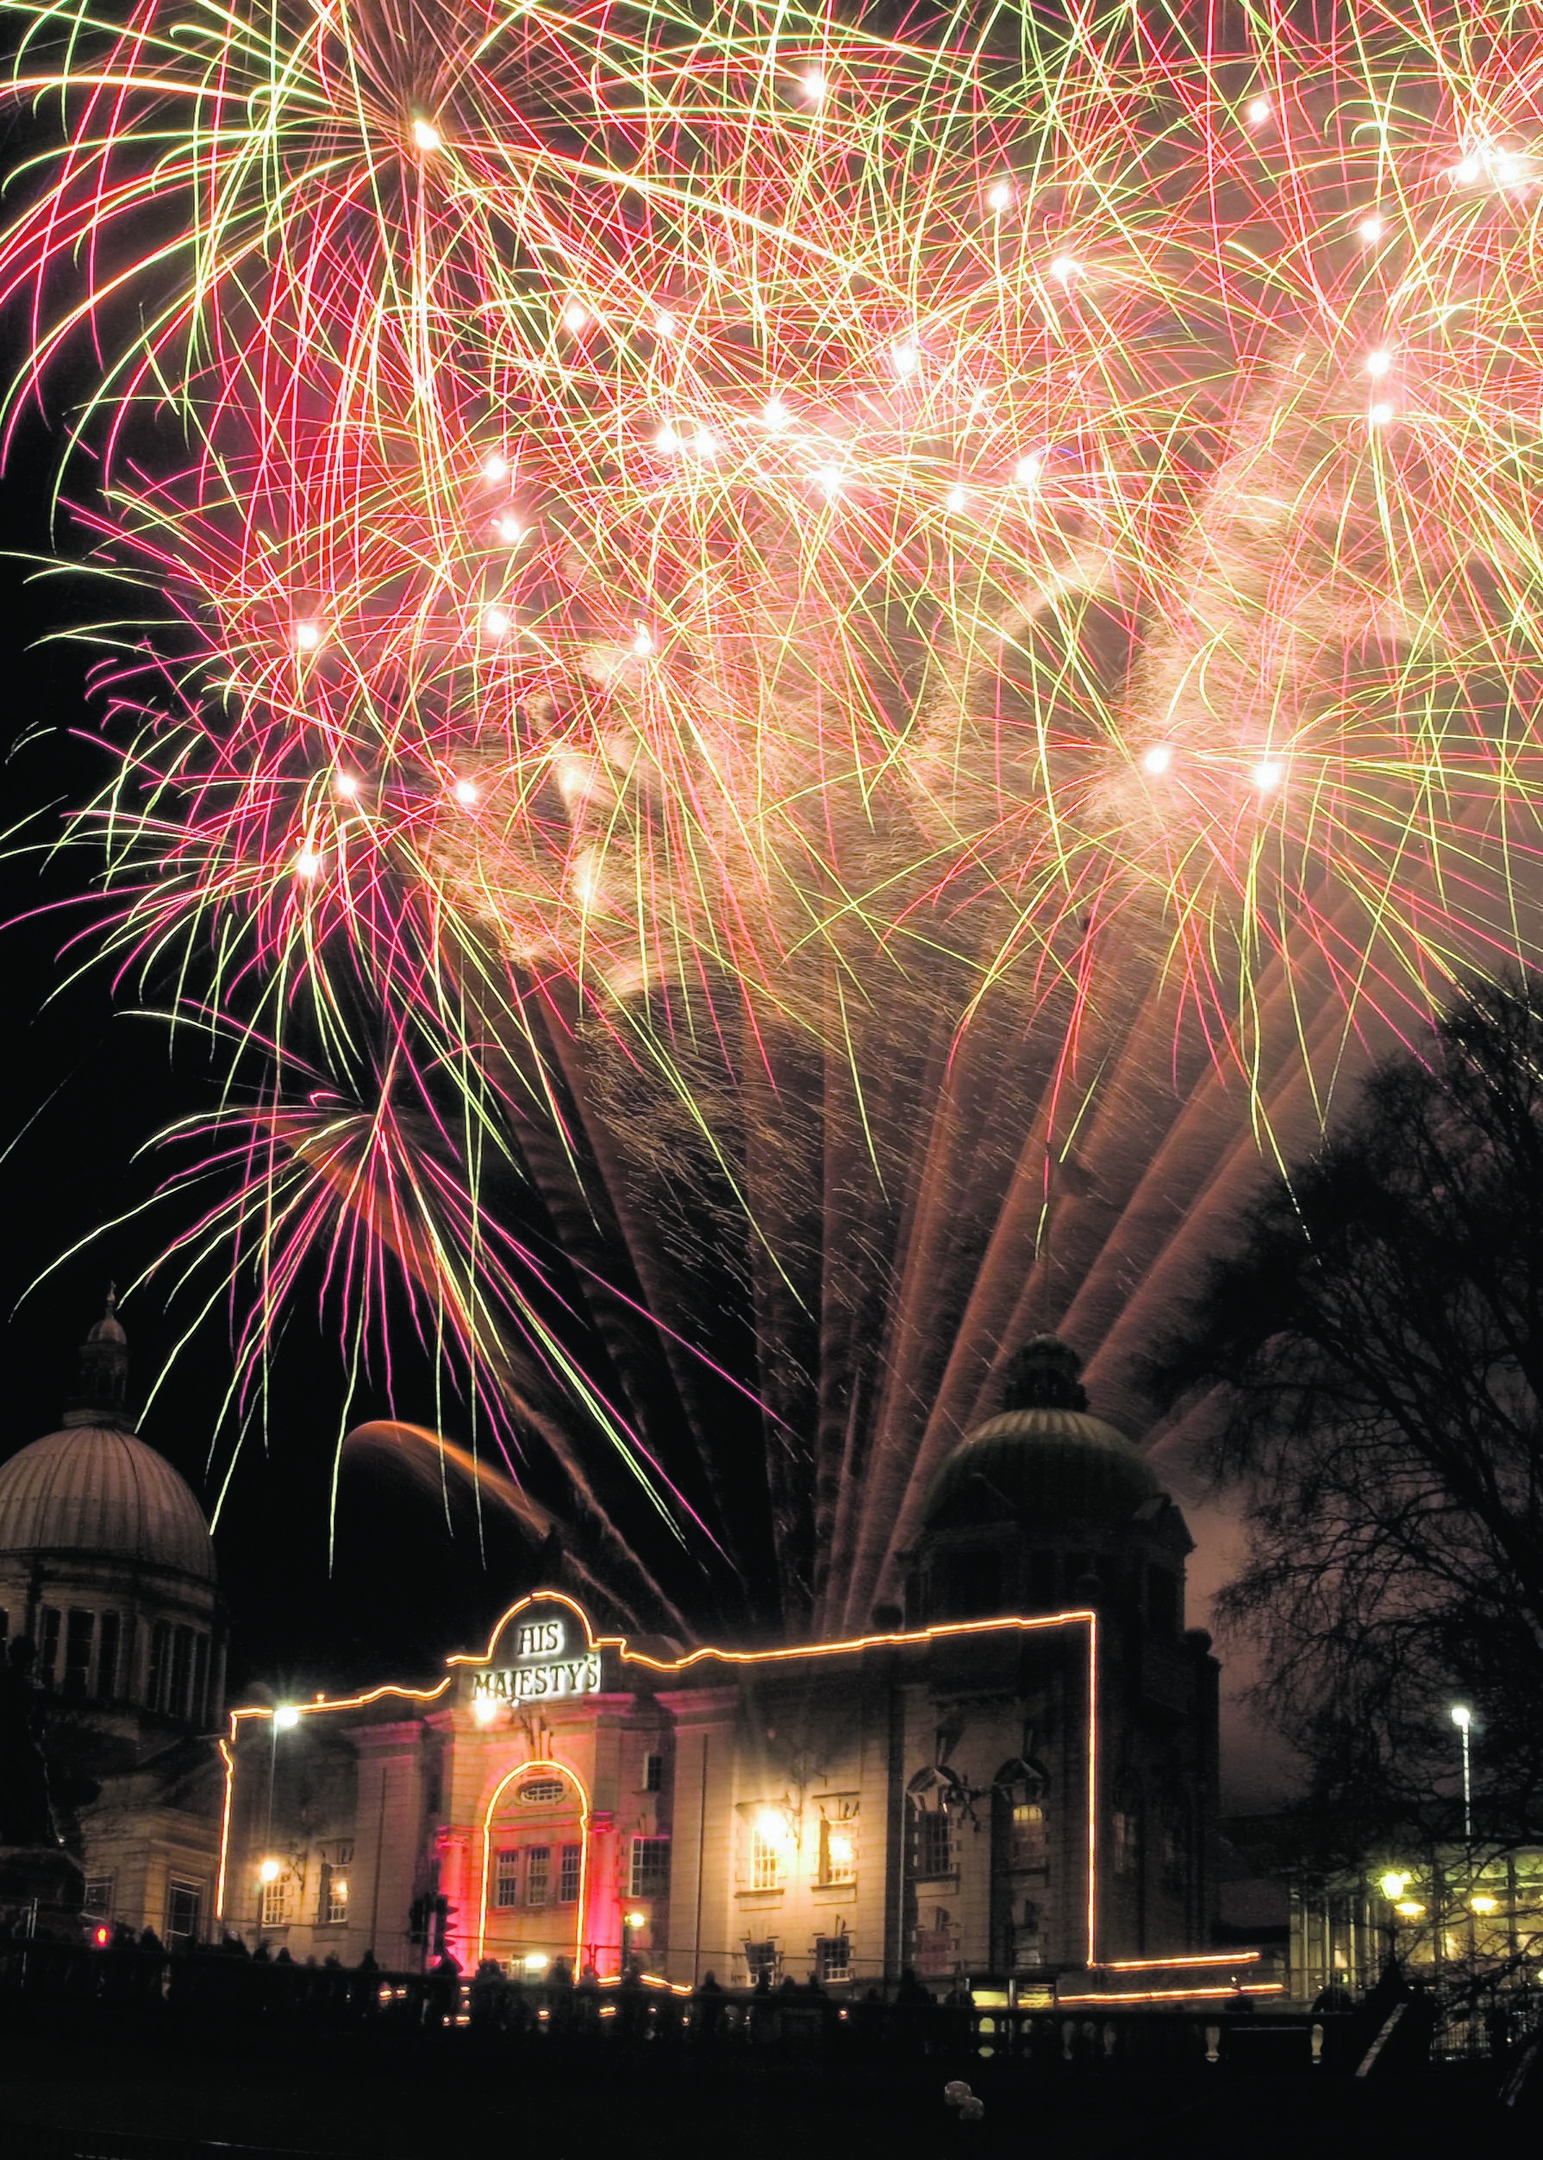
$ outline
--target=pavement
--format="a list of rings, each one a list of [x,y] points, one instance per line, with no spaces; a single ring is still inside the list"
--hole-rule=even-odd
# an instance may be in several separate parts
[[[388,2040],[380,2035],[129,2036],[86,2032],[0,2032],[0,2160],[383,2160],[448,2160],[448,2155],[521,2149],[539,2160],[639,2160],[716,2151],[730,2160],[780,2160],[814,2151],[881,2160],[1007,2160],[1053,2151],[1085,2160],[1160,2160],[1169,2151],[1188,2160],[1299,2160],[1306,2151],[1450,2157],[1478,2138],[1489,2152],[1543,2150],[1543,2093],[1532,2096],[1525,2114],[1498,2104],[1495,2076],[1450,2067],[1418,2078],[1356,2079],[1320,2070],[1284,2076],[1211,2073],[1126,2078],[1106,2071],[1044,2075],[992,2064],[881,2061],[838,2065],[747,2051],[715,2058],[660,2047],[481,2048],[463,2034]],[[965,2120],[942,2097],[948,2077],[966,2078],[986,2107],[979,2120]]]

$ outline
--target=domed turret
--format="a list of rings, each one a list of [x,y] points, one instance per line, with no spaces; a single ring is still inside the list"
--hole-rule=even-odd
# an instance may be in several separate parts
[[[126,1409],[128,1345],[110,1292],[106,1310],[79,1348],[63,1428],[23,1448],[0,1468],[0,1604],[11,1634],[28,1633],[37,1643],[41,1678],[65,1692],[200,1725],[218,1701],[220,1655],[214,1547],[199,1501],[177,1469],[135,1434]]]
[[[0,1555],[33,1558],[48,1554],[87,1556],[178,1574],[212,1585],[216,1578],[213,1544],[197,1498],[175,1468],[128,1429],[79,1423],[30,1444],[0,1468]]]
[[[1191,1544],[1180,1516],[1145,1456],[1120,1431],[1089,1412],[1076,1352],[1057,1336],[1039,1336],[1024,1346],[1008,1369],[1003,1410],[967,1435],[937,1473],[926,1504],[912,1602],[927,1620],[977,1618],[996,1612],[1030,1612],[1085,1600],[1099,1588],[1120,1585],[1166,1633],[1177,1632],[1182,1611],[1182,1564]]]

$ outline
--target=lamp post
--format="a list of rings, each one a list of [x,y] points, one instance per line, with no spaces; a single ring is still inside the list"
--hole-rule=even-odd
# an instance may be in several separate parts
[[[276,1880],[281,1871],[277,1862],[272,1856],[272,1830],[278,1737],[280,1732],[292,1729],[299,1724],[300,1711],[291,1705],[277,1705],[271,1714],[269,1774],[267,1784],[264,1849],[265,1856],[260,1867],[260,1883],[266,1885]],[[258,1927],[260,1938],[262,1929],[262,1902],[259,1890]]]
[[[1397,1941],[1398,1907],[1404,1895],[1408,1879],[1406,1875],[1393,1869],[1381,1875],[1379,1886],[1389,1909],[1388,1928],[1388,1964],[1396,1970],[1398,1964]]]
[[[1455,1705],[1451,1711],[1452,1722],[1460,1729],[1461,1747],[1465,1844],[1472,1846],[1471,1805],[1470,1729],[1472,1721],[1472,1711],[1465,1705]]]

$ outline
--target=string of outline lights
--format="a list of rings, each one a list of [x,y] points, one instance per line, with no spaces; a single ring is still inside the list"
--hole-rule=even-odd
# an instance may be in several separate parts
[[[427,1702],[437,1700],[450,1686],[458,1666],[488,1665],[498,1640],[515,1615],[535,1604],[564,1606],[580,1620],[591,1652],[615,1651],[625,1663],[642,1665],[656,1672],[682,1672],[708,1661],[735,1666],[755,1666],[830,1657],[878,1647],[904,1647],[962,1635],[1041,1631],[1077,1623],[1087,1626],[1088,1742],[1086,1812],[1087,1899],[1086,1920],[1087,1961],[1090,1969],[1097,1965],[1098,1639],[1098,1616],[1093,1609],[1071,1609],[1051,1615],[1008,1617],[994,1620],[940,1623],[922,1629],[875,1632],[852,1640],[751,1651],[721,1650],[705,1646],[668,1660],[630,1649],[623,1635],[594,1635],[584,1609],[563,1592],[540,1590],[518,1600],[506,1610],[491,1632],[487,1651],[480,1656],[459,1652],[447,1657],[448,1676],[432,1688],[382,1687],[361,1695],[294,1706],[298,1717],[313,1718],[335,1711],[359,1708],[391,1694]],[[226,1793],[221,1835],[216,1918],[222,1917],[235,1756],[221,1744],[226,1768]],[[273,1708],[251,1705],[229,1711],[232,1749],[242,1720],[274,1717]],[[553,1767],[579,1784],[575,1771],[553,1758]],[[483,1820],[485,1909],[487,1834],[490,1813]],[[1168,1967],[1174,1960],[1152,1961]]]

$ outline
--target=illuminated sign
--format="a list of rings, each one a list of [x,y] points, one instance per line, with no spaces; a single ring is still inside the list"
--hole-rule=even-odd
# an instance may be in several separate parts
[[[568,1656],[568,1626],[561,1617],[529,1621],[519,1626],[514,1635],[514,1664],[472,1674],[471,1699],[519,1702],[555,1697],[576,1696],[601,1690],[601,1654],[585,1644],[578,1655]]]

